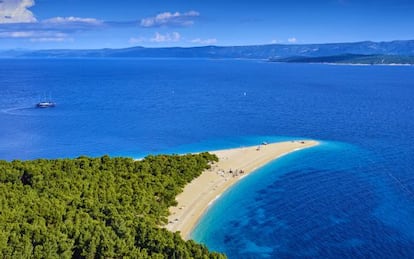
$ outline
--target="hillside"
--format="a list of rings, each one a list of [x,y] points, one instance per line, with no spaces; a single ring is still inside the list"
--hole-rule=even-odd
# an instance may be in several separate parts
[[[224,47],[216,46],[195,47],[183,48],[179,47],[163,48],[152,48],[136,47],[120,49],[75,50],[47,50],[29,51],[17,50],[0,52],[0,57],[7,58],[97,58],[101,57],[132,58],[230,58],[259,59],[279,59],[293,57],[324,57],[351,54],[358,55],[380,55],[403,56],[414,56],[414,40],[409,40],[405,41],[375,42],[368,41],[351,43],[308,44],[287,45],[281,44],[260,45],[246,46],[228,46]]]
[[[0,162],[0,258],[224,258],[222,254],[210,253],[207,248],[192,241],[184,241],[178,233],[173,233],[159,227],[166,222],[169,213],[168,208],[176,203],[175,196],[182,191],[183,187],[208,167],[210,163],[218,158],[205,152],[197,155],[173,156],[150,156],[138,162],[128,158],[110,158],[106,156],[95,158],[80,157],[76,159],[44,160]]]
[[[399,64],[414,65],[414,56],[384,55],[366,55],[348,54],[343,55],[328,56],[318,57],[294,57],[275,59],[269,59],[273,62],[292,63],[320,63],[343,64],[357,64],[376,65],[395,64]]]

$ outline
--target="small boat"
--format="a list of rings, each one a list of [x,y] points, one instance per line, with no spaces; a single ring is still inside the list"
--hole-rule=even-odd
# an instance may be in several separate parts
[[[55,107],[56,104],[54,102],[46,101],[42,101],[44,102],[40,102],[36,104],[36,107],[39,108],[46,108]]]

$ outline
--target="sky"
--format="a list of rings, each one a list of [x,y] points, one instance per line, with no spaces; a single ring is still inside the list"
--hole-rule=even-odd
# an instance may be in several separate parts
[[[116,1],[100,0],[0,0],[0,49],[78,49],[123,48],[136,46],[153,47],[162,47],[179,46],[183,47],[213,45],[222,46],[268,44],[276,43],[285,44],[332,43],[341,42],[409,40],[414,38],[414,0],[254,0],[120,0]]]

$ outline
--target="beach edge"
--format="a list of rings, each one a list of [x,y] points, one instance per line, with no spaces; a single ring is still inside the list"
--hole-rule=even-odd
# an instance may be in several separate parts
[[[209,153],[215,154],[220,160],[216,163],[212,164],[211,168],[203,171],[201,175],[185,186],[183,192],[176,196],[177,206],[169,208],[170,214],[168,218],[168,222],[164,227],[173,232],[179,231],[181,236],[186,240],[190,239],[190,235],[208,209],[213,205],[220,196],[246,176],[269,163],[281,157],[297,151],[313,147],[321,144],[315,140],[294,140],[292,141],[278,142],[269,144],[265,142],[255,146],[209,151]]]

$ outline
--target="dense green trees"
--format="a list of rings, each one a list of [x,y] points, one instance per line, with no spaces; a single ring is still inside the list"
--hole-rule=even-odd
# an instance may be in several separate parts
[[[139,258],[223,258],[221,254],[211,253],[203,246],[191,241],[184,241],[178,233],[172,233],[158,226],[166,222],[168,214],[168,207],[176,204],[175,196],[182,191],[183,187],[208,167],[210,163],[218,158],[205,152],[197,155],[174,156],[150,156],[138,162],[128,158],[112,158],[105,156],[98,158],[80,157],[76,159],[20,161],[0,161],[0,258],[118,258],[122,257]]]

